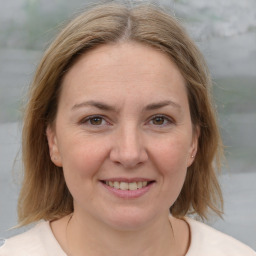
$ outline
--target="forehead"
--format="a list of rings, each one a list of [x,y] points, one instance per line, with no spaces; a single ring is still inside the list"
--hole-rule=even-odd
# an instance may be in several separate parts
[[[64,78],[62,86],[62,94],[67,97],[76,99],[93,95],[104,98],[112,92],[111,98],[120,97],[121,93],[126,99],[130,94],[135,99],[139,97],[142,102],[144,96],[152,98],[153,101],[162,100],[157,98],[165,97],[169,94],[170,97],[177,95],[186,96],[185,82],[176,65],[170,59],[167,55],[151,47],[138,43],[130,42],[125,43],[111,44],[100,46],[86,53],[79,58],[77,62],[73,65]]]
[[[83,68],[88,70],[93,69],[94,72],[107,70],[113,68],[118,69],[120,72],[122,68],[129,67],[129,71],[126,76],[135,71],[135,73],[140,72],[144,72],[148,75],[157,75],[160,71],[163,75],[166,70],[174,76],[179,75],[182,80],[182,77],[177,67],[171,60],[169,56],[158,49],[152,47],[147,45],[130,41],[132,42],[124,42],[107,44],[99,46],[94,49],[87,52],[80,57],[71,68],[66,76],[70,76],[70,74],[75,72],[83,66]],[[139,71],[136,67],[140,66]],[[152,69],[155,71],[152,73]]]

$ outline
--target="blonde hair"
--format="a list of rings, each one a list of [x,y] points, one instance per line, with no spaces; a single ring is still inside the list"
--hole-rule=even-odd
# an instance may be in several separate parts
[[[174,216],[180,217],[190,213],[196,213],[205,219],[209,208],[220,216],[222,207],[222,195],[214,168],[220,168],[220,160],[222,153],[222,145],[210,96],[211,81],[202,55],[175,18],[158,8],[151,5],[141,5],[128,7],[124,4],[111,3],[97,6],[84,12],[68,24],[58,36],[45,53],[37,70],[31,86],[28,105],[25,113],[22,142],[22,148],[24,168],[24,178],[18,205],[18,213],[20,225],[25,225],[41,219],[50,220],[57,219],[68,214],[73,211],[73,199],[65,183],[62,169],[54,165],[50,159],[46,133],[47,125],[54,123],[58,104],[58,99],[63,77],[80,55],[100,45],[125,41],[133,41],[153,47],[165,53],[177,66],[185,79],[193,127],[199,127],[200,131],[198,151],[193,164],[189,167],[183,188],[175,203],[169,209]]]

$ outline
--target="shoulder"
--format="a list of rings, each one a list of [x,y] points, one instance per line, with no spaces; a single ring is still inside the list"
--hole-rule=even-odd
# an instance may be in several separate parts
[[[251,248],[230,236],[223,233],[203,223],[194,220],[189,218],[184,219],[187,221],[190,227],[191,237],[191,242],[189,250],[186,256],[217,256],[215,255],[222,256],[256,256],[256,252],[254,252]]]
[[[11,255],[15,256],[17,255],[21,256],[26,255],[43,255],[44,249],[42,245],[41,237],[40,234],[46,232],[48,232],[47,227],[48,223],[46,222],[40,222],[34,227],[27,231],[23,233],[13,237],[5,240],[4,244],[0,248],[0,256],[7,256]]]
[[[5,240],[4,244],[0,248],[0,256],[31,256],[60,255],[65,255],[54,237],[52,232],[50,226],[49,222],[44,221],[39,223],[34,227],[27,231],[21,234]]]

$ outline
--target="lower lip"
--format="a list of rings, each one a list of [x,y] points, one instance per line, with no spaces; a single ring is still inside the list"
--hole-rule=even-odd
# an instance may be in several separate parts
[[[133,199],[138,198],[142,196],[148,192],[152,187],[154,183],[154,182],[151,183],[145,187],[134,190],[123,190],[114,188],[107,185],[101,182],[102,185],[109,191],[115,195],[120,198],[127,199]]]

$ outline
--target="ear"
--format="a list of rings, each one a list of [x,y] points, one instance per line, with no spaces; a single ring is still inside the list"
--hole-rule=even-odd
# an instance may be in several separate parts
[[[51,160],[56,166],[61,167],[62,167],[62,162],[57,141],[56,133],[52,126],[48,125],[46,130],[47,140],[48,140],[49,152],[51,159]]]
[[[190,149],[189,151],[187,163],[187,167],[191,166],[194,161],[196,157],[198,146],[198,142],[200,134],[200,128],[197,126],[193,128],[193,135]]]

